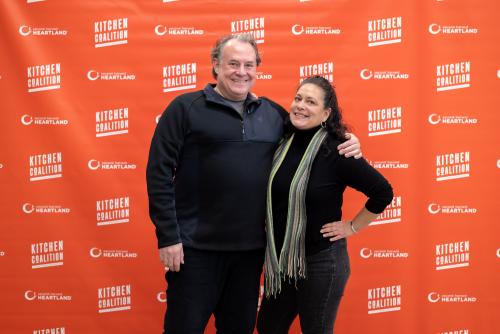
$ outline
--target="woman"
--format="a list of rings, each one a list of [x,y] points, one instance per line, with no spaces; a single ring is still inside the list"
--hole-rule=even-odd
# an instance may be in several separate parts
[[[350,271],[346,239],[364,228],[384,210],[393,198],[392,188],[385,178],[363,159],[351,159],[340,156],[335,147],[343,140],[346,130],[338,106],[336,94],[331,84],[324,78],[317,76],[305,79],[300,85],[292,103],[285,137],[275,154],[268,188],[266,229],[267,233],[267,242],[265,265],[265,297],[262,303],[258,319],[257,328],[260,334],[286,334],[295,317],[299,314],[301,329],[304,334],[332,333],[337,311]],[[342,195],[347,185],[367,195],[368,199],[355,217],[349,221],[341,221]]]

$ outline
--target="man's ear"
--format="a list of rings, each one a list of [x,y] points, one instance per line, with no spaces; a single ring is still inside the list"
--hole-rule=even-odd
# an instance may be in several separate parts
[[[218,74],[218,70],[219,62],[217,59],[213,59],[215,60],[212,60],[212,66],[216,74]]]

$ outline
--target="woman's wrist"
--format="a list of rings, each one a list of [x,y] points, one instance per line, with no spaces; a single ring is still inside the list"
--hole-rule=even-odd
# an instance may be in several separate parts
[[[354,233],[352,234],[356,234],[359,230],[356,228],[355,227],[353,221],[350,221],[350,225],[351,231]]]

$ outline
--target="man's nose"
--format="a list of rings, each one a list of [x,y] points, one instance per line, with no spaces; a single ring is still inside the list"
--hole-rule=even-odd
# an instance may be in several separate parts
[[[244,75],[248,74],[247,73],[247,69],[246,69],[244,64],[241,64],[237,69],[237,74]]]

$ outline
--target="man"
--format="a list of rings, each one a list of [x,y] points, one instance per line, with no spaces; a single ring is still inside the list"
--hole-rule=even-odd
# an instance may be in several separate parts
[[[171,102],[160,119],[152,140],[147,169],[147,178],[151,220],[155,223],[161,261],[167,268],[167,309],[164,325],[165,333],[202,333],[210,317],[213,313],[218,333],[252,333],[255,322],[260,279],[264,255],[265,239],[264,227],[266,188],[273,154],[282,135],[282,124],[287,111],[267,98],[256,98],[250,91],[256,81],[256,69],[260,62],[257,46],[251,35],[228,35],[219,40],[212,51],[212,64],[216,85],[207,85],[203,90],[180,95]],[[351,155],[360,155],[358,140],[354,137],[340,147]]]

